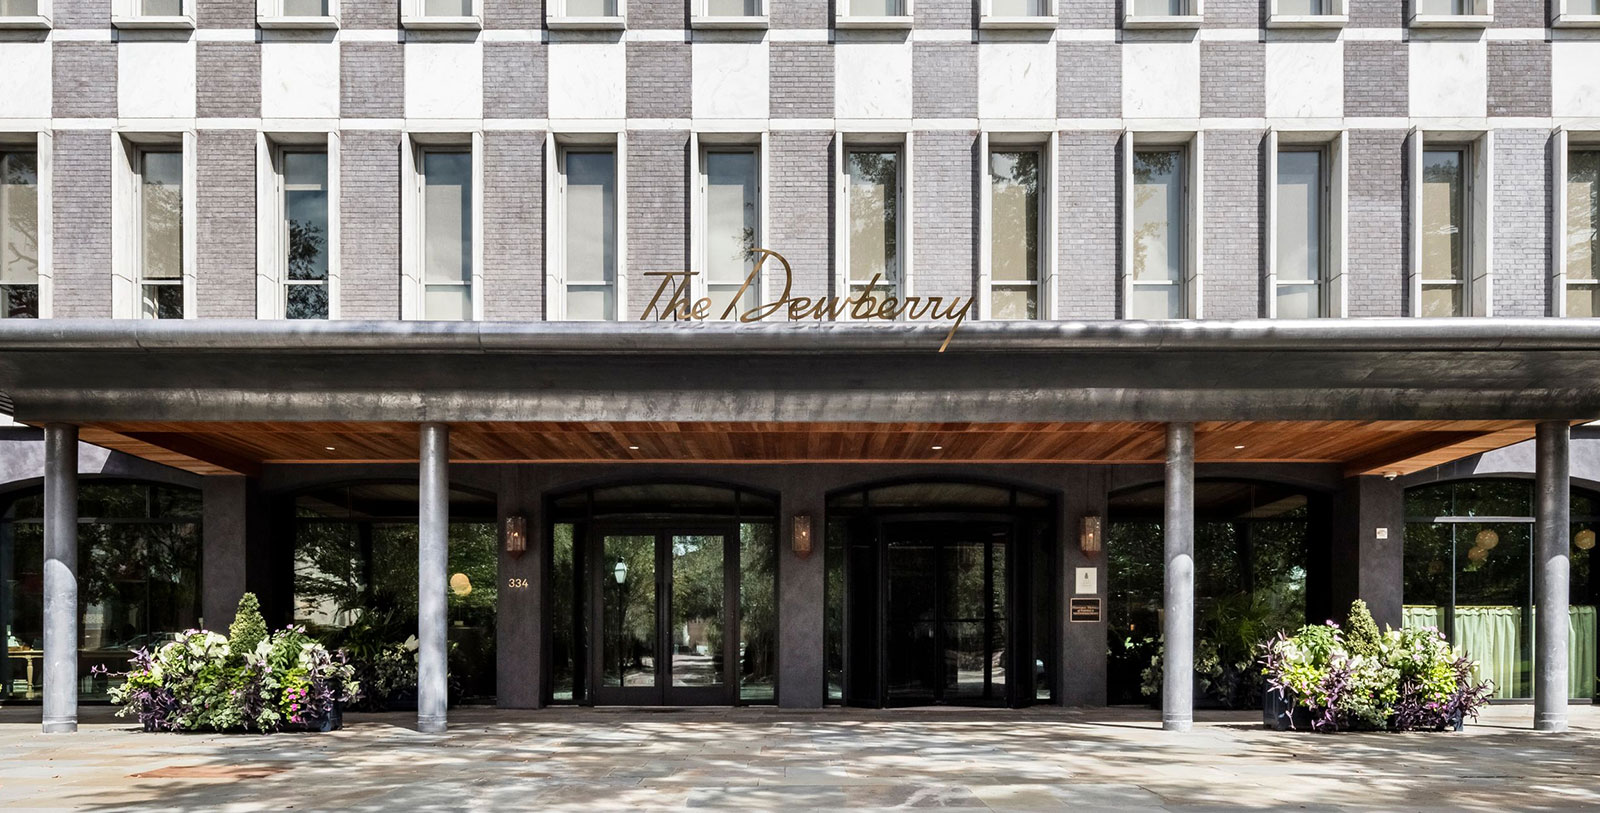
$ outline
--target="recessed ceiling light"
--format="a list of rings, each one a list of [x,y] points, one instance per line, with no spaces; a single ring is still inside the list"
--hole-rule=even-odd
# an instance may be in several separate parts
[[[1245,446],[1243,445],[1235,445],[1234,448],[1236,450],[1241,450],[1245,448]]]
[[[331,446],[327,446],[324,448],[328,451],[335,451],[335,447]]]
[[[628,446],[629,451],[630,450],[639,450],[640,448],[639,446],[635,445],[632,445]]]
[[[933,445],[930,450],[938,451],[944,448],[942,445]]]

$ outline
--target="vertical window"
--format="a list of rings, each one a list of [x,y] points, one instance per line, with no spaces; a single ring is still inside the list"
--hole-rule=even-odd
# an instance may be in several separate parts
[[[422,191],[421,222],[424,295],[422,315],[426,320],[463,320],[473,318],[471,285],[473,269],[472,218],[472,155],[467,150],[422,150],[420,161]]]
[[[722,17],[759,16],[762,12],[762,0],[705,0],[707,16]]]
[[[878,149],[868,150],[846,150],[846,171],[848,178],[848,225],[847,244],[849,294],[853,297],[866,294],[876,277],[877,281],[871,292],[875,296],[899,296],[901,259],[899,255],[901,163],[899,151]]]
[[[755,250],[761,243],[759,215],[760,205],[759,173],[760,165],[757,151],[752,149],[707,150],[702,159],[704,220],[706,240],[705,273],[707,293],[713,303],[711,315],[719,319],[735,297],[739,298],[734,314],[756,307],[759,285],[744,286],[745,281],[754,268]]]
[[[1315,16],[1330,13],[1327,8],[1328,0],[1277,0],[1278,14],[1290,16]]]
[[[840,0],[845,4],[846,10],[844,16],[873,17],[890,17],[906,15],[905,4],[906,0]]]
[[[473,0],[422,0],[423,16],[434,17],[468,17],[473,15]]]
[[[1276,180],[1276,315],[1281,318],[1309,318],[1327,315],[1326,293],[1327,265],[1326,209],[1327,197],[1326,164],[1324,152],[1320,150],[1282,150],[1277,155]]]
[[[1135,150],[1132,157],[1133,171],[1133,269],[1128,310],[1131,319],[1177,319],[1184,315],[1185,243],[1186,155],[1183,149],[1159,149],[1155,150]]]
[[[1150,16],[1154,17],[1167,16],[1180,16],[1188,14],[1187,8],[1189,0],[1126,0],[1131,4],[1134,16]]]
[[[184,15],[183,0],[139,0],[140,15],[154,17],[174,17]]]
[[[0,17],[30,17],[39,15],[39,5],[38,0],[0,0]]]
[[[1421,306],[1421,315],[1434,317],[1461,316],[1467,312],[1469,275],[1467,220],[1468,212],[1467,167],[1468,151],[1458,149],[1428,149],[1423,152]]]
[[[1046,16],[1050,14],[1049,5],[1049,0],[990,0],[991,15],[999,17],[1029,17]]]
[[[297,151],[284,151],[280,157],[283,187],[283,220],[281,233],[283,250],[284,314],[288,319],[326,319],[329,315],[329,244],[328,155],[325,151]]]
[[[1600,16],[1600,0],[1565,0],[1565,14],[1579,16]]]
[[[139,267],[141,314],[144,318],[184,318],[183,267],[183,155],[181,151],[159,151],[147,150],[139,154]]]
[[[566,317],[575,320],[616,320],[617,239],[618,233],[616,154],[613,149],[588,151],[568,150],[564,155],[563,175],[564,221],[563,237],[565,251]]]
[[[1566,315],[1584,317],[1600,316],[1600,264],[1600,192],[1600,149],[1573,150],[1568,154],[1566,229]]]
[[[990,153],[991,226],[990,231],[991,317],[995,319],[1035,319],[1040,317],[1040,291],[1042,250],[1041,153],[1038,149],[1023,150],[995,150]]]
[[[39,314],[38,188],[37,165],[37,151],[0,151],[0,318],[37,318]]]
[[[324,17],[330,15],[330,0],[280,0],[283,15],[293,17]]]
[[[1415,0],[1418,15],[1461,15],[1471,13],[1472,0]]]

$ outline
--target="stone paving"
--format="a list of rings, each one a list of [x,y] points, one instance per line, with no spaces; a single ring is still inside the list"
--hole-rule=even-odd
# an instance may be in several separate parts
[[[754,709],[682,710],[454,710],[448,735],[419,735],[407,715],[348,715],[346,729],[332,734],[218,735],[144,734],[100,708],[87,708],[78,735],[39,734],[37,707],[0,709],[0,809],[325,810],[535,809],[585,811],[688,808],[825,810],[924,807],[1006,810],[1368,809],[1493,811],[1600,808],[1600,708],[1573,706],[1574,731],[1563,736],[1533,733],[1530,706],[1495,706],[1463,734],[1317,734],[1267,732],[1256,713],[1201,713],[1193,733],[1165,734],[1152,710],[829,710],[809,713]]]

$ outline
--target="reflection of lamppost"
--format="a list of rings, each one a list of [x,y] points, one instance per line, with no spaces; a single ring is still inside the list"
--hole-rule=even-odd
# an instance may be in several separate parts
[[[626,660],[627,654],[623,639],[624,619],[627,604],[624,593],[625,584],[628,571],[628,566],[624,560],[619,559],[613,570],[614,579],[617,586],[617,620],[616,639],[618,674],[618,687],[624,685],[624,677],[626,670]]]

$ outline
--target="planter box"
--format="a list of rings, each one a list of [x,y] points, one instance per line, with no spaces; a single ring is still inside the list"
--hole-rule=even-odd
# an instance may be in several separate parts
[[[1263,719],[1265,727],[1279,731],[1291,730],[1308,731],[1312,728],[1308,710],[1294,704],[1292,696],[1286,697],[1281,696],[1276,692],[1269,689],[1263,692]]]
[[[329,732],[342,728],[342,719],[343,703],[336,703],[331,711],[323,717],[308,720],[302,724],[302,730],[316,732]]]

